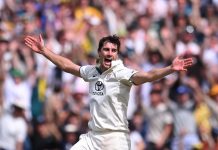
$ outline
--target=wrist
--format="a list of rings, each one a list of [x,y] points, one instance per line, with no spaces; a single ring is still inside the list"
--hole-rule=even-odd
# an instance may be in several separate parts
[[[46,55],[47,48],[44,46],[41,48],[41,54]]]
[[[169,66],[170,72],[174,72],[175,71],[172,64]]]

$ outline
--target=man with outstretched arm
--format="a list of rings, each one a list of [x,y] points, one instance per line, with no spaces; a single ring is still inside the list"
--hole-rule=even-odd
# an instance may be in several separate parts
[[[130,89],[132,84],[139,85],[147,82],[151,82],[162,78],[176,71],[187,71],[187,68],[192,65],[193,61],[192,58],[180,59],[178,56],[174,59],[171,65],[160,69],[155,69],[148,72],[142,72],[127,68],[123,64],[118,56],[120,48],[120,40],[116,35],[103,37],[99,42],[98,51],[99,61],[97,65],[92,65],[80,66],[63,57],[56,54],[44,46],[44,42],[41,34],[38,39],[32,36],[25,36],[25,44],[34,51],[44,56],[64,71],[82,78],[87,82],[89,82],[89,93],[91,98],[90,105],[90,110],[91,118],[88,124],[90,131],[87,133],[80,136],[80,140],[70,149],[73,150],[112,150],[130,150],[130,142],[127,115],[127,111]]]

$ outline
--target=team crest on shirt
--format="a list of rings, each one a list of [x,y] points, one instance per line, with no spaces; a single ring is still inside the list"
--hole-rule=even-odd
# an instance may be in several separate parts
[[[98,96],[103,95],[104,95],[103,91],[104,87],[104,85],[101,81],[97,81],[95,84],[95,91],[92,92],[93,95],[100,95]]]

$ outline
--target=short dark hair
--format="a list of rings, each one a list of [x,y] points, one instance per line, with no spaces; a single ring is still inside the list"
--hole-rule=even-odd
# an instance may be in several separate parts
[[[98,47],[98,53],[100,51],[103,46],[105,42],[109,42],[114,44],[117,45],[117,49],[119,53],[120,47],[120,40],[118,36],[116,35],[110,35],[105,37],[104,37],[100,39]]]

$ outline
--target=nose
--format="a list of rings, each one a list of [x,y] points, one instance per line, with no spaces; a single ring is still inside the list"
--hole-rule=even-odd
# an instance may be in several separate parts
[[[112,56],[112,53],[113,55],[112,49],[109,49],[107,55]]]

